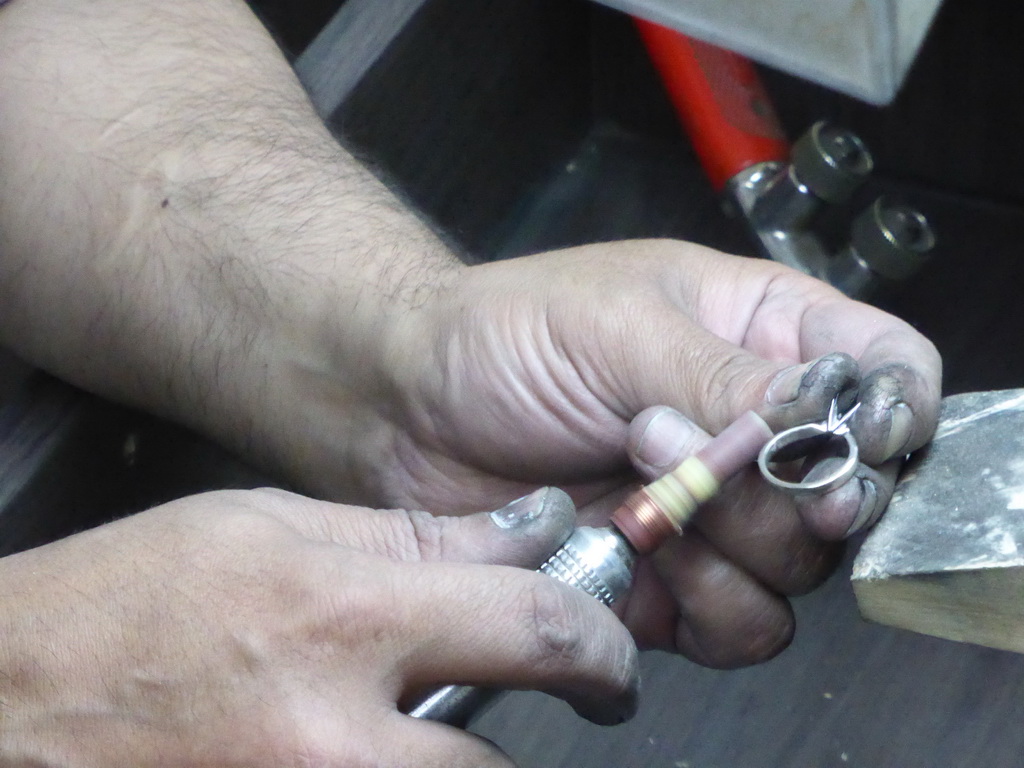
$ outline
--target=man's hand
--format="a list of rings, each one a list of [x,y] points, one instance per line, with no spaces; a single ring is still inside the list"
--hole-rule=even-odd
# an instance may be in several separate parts
[[[863,403],[852,425],[864,460],[853,479],[828,495],[799,501],[770,489],[755,473],[738,483],[698,519],[695,530],[669,546],[644,568],[626,615],[643,644],[677,648],[705,664],[730,666],[764,658],[783,648],[792,631],[792,617],[782,594],[798,594],[822,581],[838,550],[825,544],[863,529],[878,517],[890,497],[897,459],[926,441],[935,427],[940,389],[941,363],[932,345],[901,320],[846,298],[825,284],[766,261],[736,258],[674,241],[597,245],[469,269],[400,322],[408,342],[395,368],[402,407],[389,412],[390,447],[374,456],[366,474],[380,478],[379,493],[391,503],[435,509],[476,508],[547,482],[567,487],[580,504],[607,511],[635,479],[623,449],[630,438],[632,459],[645,480],[665,472],[747,409],[758,411],[776,429],[823,417],[834,397]],[[307,482],[331,494],[329,466],[314,463],[298,468]],[[646,409],[661,404],[686,415]]]
[[[879,514],[891,492],[895,458],[925,442],[935,425],[941,367],[934,348],[906,324],[773,263],[729,257],[671,241],[607,244],[468,269],[327,134],[270,38],[240,0],[98,0],[88,3],[36,0],[7,5],[0,16],[0,339],[28,360],[81,386],[185,422],[323,496],[366,504],[446,511],[490,508],[544,484],[563,485],[596,517],[637,477],[624,450],[634,418],[632,458],[642,477],[662,471],[705,432],[715,433],[746,408],[754,408],[776,428],[823,416],[832,397],[857,395],[863,404],[852,424],[865,461],[854,480],[823,498],[794,503],[755,480],[737,484],[691,533],[644,565],[626,616],[644,644],[678,648],[703,662],[724,667],[764,658],[785,645],[793,626],[785,595],[806,590],[822,579],[835,552],[821,543],[860,530]],[[654,417],[653,406],[670,406],[686,416]]]
[[[575,511],[564,493],[542,490],[498,512],[459,518],[338,507],[276,491],[214,493],[185,500],[1,561],[0,760],[3,764],[278,766],[282,765],[505,766],[512,764],[496,747],[460,730],[407,717],[395,707],[402,699],[452,681],[501,687],[529,687],[557,691],[596,721],[618,721],[632,714],[638,681],[636,649],[620,622],[596,601],[543,575],[495,564],[537,565],[571,532]]]

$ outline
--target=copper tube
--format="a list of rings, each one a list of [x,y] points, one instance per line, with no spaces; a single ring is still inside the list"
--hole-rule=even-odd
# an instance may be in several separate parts
[[[611,522],[626,538],[638,553],[642,555],[652,552],[665,540],[676,532],[669,518],[643,488],[628,497],[612,516]]]

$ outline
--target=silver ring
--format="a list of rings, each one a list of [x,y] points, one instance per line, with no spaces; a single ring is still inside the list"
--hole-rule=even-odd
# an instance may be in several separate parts
[[[827,493],[845,484],[855,473],[859,460],[859,449],[856,441],[849,430],[838,434],[819,424],[807,424],[783,431],[771,439],[763,448],[758,457],[758,466],[762,475],[772,485],[788,492],[793,495],[810,495]],[[824,477],[809,481],[792,482],[782,479],[773,473],[770,466],[779,452],[792,445],[801,441],[830,435],[843,439],[847,447],[847,456],[838,468]]]

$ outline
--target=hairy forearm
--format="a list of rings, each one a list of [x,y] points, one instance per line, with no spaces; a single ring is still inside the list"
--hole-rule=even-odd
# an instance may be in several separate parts
[[[253,423],[254,414],[276,409],[283,392],[315,395],[318,368],[348,377],[353,401],[387,389],[388,317],[417,303],[417,293],[443,280],[458,264],[433,235],[328,135],[271,39],[241,0],[188,0],[171,4],[150,0],[17,0],[0,10],[0,273],[0,332],[3,342],[42,367],[96,391],[165,413],[259,455],[275,426],[272,412]],[[363,403],[348,409],[354,419],[383,405]]]

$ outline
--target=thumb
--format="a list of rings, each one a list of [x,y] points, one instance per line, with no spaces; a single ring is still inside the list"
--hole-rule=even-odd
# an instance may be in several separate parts
[[[698,452],[712,438],[692,421],[671,407],[665,406],[654,406],[641,412],[630,423],[627,440],[627,452],[634,467],[646,481],[654,480],[675,469],[688,457]]]
[[[435,516],[427,512],[396,510],[374,510],[313,500],[282,492],[272,513],[310,539],[326,541],[405,561],[446,561],[515,566],[533,569],[539,567],[570,535],[575,525],[576,509],[566,492],[547,486],[495,510],[462,516]]]
[[[420,522],[436,527],[437,534],[444,540],[439,559],[514,566],[536,569],[571,535],[576,523],[576,508],[568,494],[558,488],[547,487],[539,489],[496,510],[458,517],[428,517]]]
[[[712,344],[716,349],[698,356],[688,367],[690,413],[711,431],[718,432],[747,410],[754,410],[775,430],[818,419],[824,418],[832,401],[838,398],[843,411],[852,406],[860,380],[859,366],[853,358],[844,353],[832,352],[811,361],[787,366],[775,361],[770,361],[716,339]]]
[[[827,353],[816,359],[799,363],[763,358],[702,328],[687,317],[664,313],[653,319],[648,318],[642,334],[626,329],[642,342],[619,338],[616,346],[604,345],[608,349],[614,349],[619,357],[611,369],[628,372],[629,378],[618,382],[618,390],[626,408],[636,411],[657,404],[669,405],[685,413],[709,432],[718,433],[748,409],[756,412],[775,430],[824,417],[832,400],[839,397],[841,406],[851,406],[860,380],[859,366],[851,356],[838,352]]]

